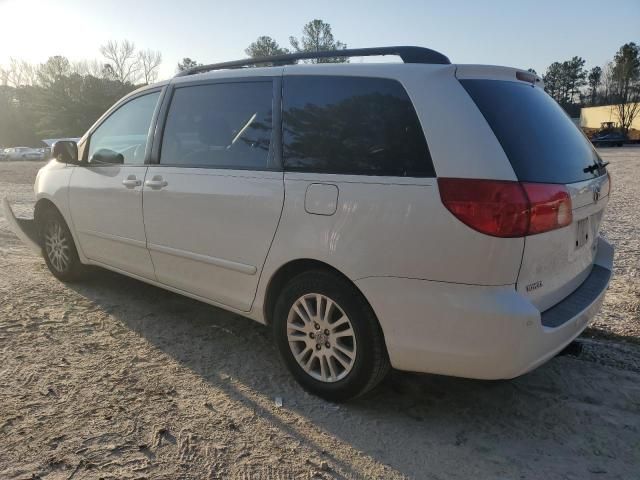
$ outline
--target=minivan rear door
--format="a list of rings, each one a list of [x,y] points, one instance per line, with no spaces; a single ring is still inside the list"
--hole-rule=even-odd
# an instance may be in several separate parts
[[[597,249],[597,238],[604,209],[608,201],[609,179],[605,166],[590,142],[562,109],[542,88],[534,75],[516,75],[516,69],[501,69],[493,79],[489,71],[483,75],[475,75],[460,71],[457,77],[484,116],[503,148],[519,181],[538,184],[562,184],[567,190],[571,199],[573,220],[571,224],[557,229],[526,237],[522,263],[517,282],[517,290],[527,296],[540,311],[546,310],[574,291],[590,273]]]
[[[154,147],[155,163],[149,166],[143,192],[144,225],[149,249],[158,281],[168,286],[204,299],[243,311],[249,311],[255,296],[258,280],[279,221],[284,197],[283,173],[279,165],[278,144],[274,137],[279,116],[279,78],[253,76],[247,79],[227,78],[216,80],[183,79],[173,88],[161,139]]]

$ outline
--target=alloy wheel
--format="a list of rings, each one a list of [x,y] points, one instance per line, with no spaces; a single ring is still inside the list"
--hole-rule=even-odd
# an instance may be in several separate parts
[[[299,366],[309,375],[317,380],[328,383],[336,382],[347,376],[355,364],[357,349],[355,333],[351,321],[339,305],[324,294],[311,293],[304,295],[296,300],[290,309],[287,320],[287,338],[291,351]]]
[[[69,268],[71,260],[70,251],[70,244],[62,226],[59,222],[51,222],[48,227],[44,235],[45,248],[49,261],[58,272],[64,272]]]

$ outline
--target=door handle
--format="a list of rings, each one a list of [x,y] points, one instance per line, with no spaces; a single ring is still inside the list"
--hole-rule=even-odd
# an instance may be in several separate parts
[[[129,175],[126,179],[122,181],[122,184],[127,188],[131,189],[142,185],[142,181],[138,179],[137,179],[135,175]]]
[[[150,180],[145,181],[145,186],[149,187],[153,189],[160,189],[165,187],[169,184],[168,183],[167,181],[163,180],[162,176],[156,175]]]

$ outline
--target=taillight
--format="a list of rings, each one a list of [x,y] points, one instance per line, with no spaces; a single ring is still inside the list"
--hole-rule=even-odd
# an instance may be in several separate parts
[[[461,221],[479,232],[498,237],[519,237],[541,233],[569,225],[572,221],[571,199],[566,188],[562,185],[550,184],[523,183],[511,181],[447,178],[437,178],[442,203]]]
[[[530,206],[530,215],[529,228],[527,234],[531,235],[545,232],[569,225],[572,221],[572,210],[571,199],[566,188],[562,185],[552,184],[524,183],[522,185],[529,200]]]

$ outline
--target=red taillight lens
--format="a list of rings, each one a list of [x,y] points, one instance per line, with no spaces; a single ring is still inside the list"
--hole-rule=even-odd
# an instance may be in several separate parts
[[[563,185],[547,184],[521,183],[514,181],[506,181],[448,178],[438,178],[440,195],[444,205],[461,221],[479,232],[498,237],[519,237],[540,233],[562,227],[572,222],[571,199],[566,189]]]
[[[524,183],[522,184],[530,203],[530,218],[528,235],[541,233],[563,227],[572,223],[572,210],[571,199],[566,188],[563,185],[551,184]]]
[[[517,237],[526,235],[529,221],[528,213],[528,200],[519,182],[449,178],[438,178],[438,184],[441,198],[444,204],[459,220],[478,231],[489,235],[501,237]]]

